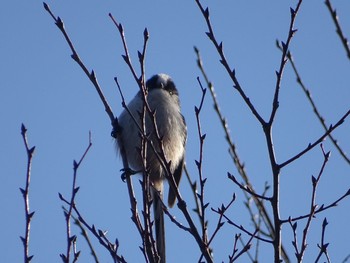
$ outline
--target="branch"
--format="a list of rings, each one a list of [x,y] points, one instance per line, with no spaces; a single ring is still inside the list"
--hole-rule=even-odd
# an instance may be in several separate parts
[[[84,218],[76,206],[75,204],[73,207],[74,212],[77,214],[78,218],[79,221],[97,238],[100,244],[107,249],[112,257],[114,263],[126,263],[126,261],[123,256],[119,256],[118,254],[119,242],[117,238],[114,243],[110,242],[106,236],[107,231],[103,231],[99,229],[96,229],[94,225],[89,225]],[[59,196],[60,200],[67,204],[69,206],[72,204],[68,201],[59,193]]]
[[[338,17],[335,9],[333,9],[332,5],[330,1],[331,0],[325,0],[325,4],[327,7],[330,13],[334,23],[336,27],[336,31],[344,47],[347,54],[348,59],[350,59],[350,48],[348,40],[343,33],[342,29],[338,20]]]
[[[256,193],[252,190],[250,189],[248,185],[243,185],[237,181],[237,180],[234,175],[233,175],[228,172],[228,178],[232,181],[240,188],[244,191],[253,196],[256,198],[260,198],[262,200],[271,201],[271,198],[269,198],[263,195],[260,195]]]
[[[124,31],[121,25],[115,21],[111,15],[110,15],[115,24],[119,31],[124,47],[125,55],[122,56],[129,67],[134,77],[138,84],[143,96],[144,104],[151,120],[154,129],[160,151],[156,151],[156,149],[154,146],[154,142],[149,141],[152,148],[164,170],[169,184],[176,192],[178,202],[178,206],[181,211],[184,215],[191,231],[192,236],[194,237],[197,243],[207,262],[212,262],[212,258],[209,250],[206,244],[202,240],[194,223],[192,218],[187,209],[187,204],[183,199],[176,184],[170,168],[170,162],[167,161],[164,152],[162,140],[159,134],[157,125],[155,119],[155,112],[151,110],[149,106],[146,98],[147,92],[144,81],[144,77],[138,78],[135,71],[133,66],[132,66],[124,34]],[[145,39],[144,46],[147,41],[148,37],[147,30],[144,30],[144,37]],[[149,140],[147,134],[142,133],[142,128],[141,131],[141,136],[148,140]],[[139,53],[139,58],[144,58],[144,54]],[[123,158],[123,164],[126,164]],[[122,104],[125,106],[125,103]],[[142,62],[141,67],[142,69]]]
[[[99,260],[96,253],[94,248],[92,244],[88,235],[88,233],[80,221],[73,215],[70,216],[74,219],[74,224],[75,224],[80,228],[82,236],[83,236],[88,244],[88,245],[90,249],[92,257],[93,256],[95,263],[99,263]],[[67,212],[68,212],[64,207],[62,208]]]
[[[238,172],[244,181],[245,183],[252,193],[252,197],[257,208],[263,219],[263,221],[269,232],[271,237],[275,236],[274,235],[274,229],[272,221],[262,201],[257,197],[253,187],[245,170],[244,163],[240,159],[239,155],[238,155],[236,147],[231,137],[226,118],[223,115],[220,109],[216,93],[215,92],[213,83],[209,79],[204,69],[203,62],[201,58],[199,50],[195,46],[195,52],[197,56],[197,64],[206,82],[208,88],[212,97],[214,104],[214,109],[218,116],[223,129],[225,133],[225,137],[229,145],[230,154],[236,167]],[[286,262],[290,262],[284,246],[282,244],[282,255]],[[243,193],[246,195],[246,192]]]
[[[323,203],[320,207],[317,206],[314,213],[315,215],[328,209],[334,207],[336,207],[340,201],[341,201],[347,197],[350,196],[350,188],[349,188],[346,193],[345,193],[340,197],[336,200],[330,204],[325,206]],[[286,222],[292,221],[292,222],[301,220],[309,217],[310,216],[309,212],[308,214],[292,218],[290,218],[286,220],[281,220],[281,224],[288,223]]]
[[[71,197],[68,210],[64,210],[65,219],[66,223],[66,229],[67,245],[66,254],[60,254],[61,259],[66,263],[70,263],[70,258],[72,246],[74,251],[74,255],[73,262],[77,261],[80,254],[80,251],[77,252],[75,246],[77,237],[75,236],[77,235],[71,235],[71,226],[70,221],[73,209],[75,205],[75,197],[78,192],[80,188],[76,186],[77,172],[81,164],[88,152],[92,145],[91,138],[91,132],[89,132],[89,143],[79,162],[73,161],[73,175],[72,190]]]
[[[240,252],[236,255],[234,254],[239,250],[234,251],[234,252],[230,258],[229,256],[229,261],[230,263],[234,262],[242,255],[247,252],[251,248],[252,244],[253,243],[251,243],[256,234],[257,234],[258,230],[256,230],[253,235],[253,236],[250,237],[248,241],[244,246]],[[237,237],[240,238],[240,237],[241,236]],[[236,244],[236,241],[235,242]]]
[[[63,21],[58,15],[57,19],[56,17],[50,9],[48,5],[44,2],[43,5],[44,5],[44,9],[48,12],[55,22],[56,26],[59,28],[71,50],[72,54],[71,56],[74,61],[79,65],[94,86],[105,108],[105,110],[109,117],[112,125],[114,126],[115,118],[111,108],[110,107],[107,101],[97,80],[94,70],[89,71],[85,65],[80,58],[68,34],[65,29]]]
[[[208,30],[207,35],[214,45],[219,55],[221,64],[223,65],[234,84],[234,88],[238,91],[241,96],[253,114],[263,126],[265,122],[249,99],[240,85],[240,84],[235,74],[235,69],[232,70],[229,65],[224,54],[223,45],[222,41],[219,43],[216,38],[213,31],[209,16],[209,11],[208,6],[205,10],[204,8],[200,2],[200,0],[195,0],[206,22]]]
[[[273,244],[273,241],[268,239],[262,238],[247,230],[241,225],[239,225],[235,223],[224,214],[224,212],[227,210],[219,209],[219,208],[216,210],[212,208],[211,210],[216,213],[223,216],[226,219],[229,224],[234,226],[244,232],[250,236],[254,236],[254,238],[265,242],[268,243]]]
[[[184,172],[186,176],[191,187],[191,190],[193,194],[194,200],[196,204],[196,206],[193,210],[194,212],[198,214],[199,220],[201,217],[201,212],[200,205],[199,201],[198,196],[197,182],[196,181],[192,182],[191,177],[187,169],[187,165],[185,163],[184,168]]]
[[[300,86],[304,92],[312,107],[315,114],[321,123],[322,127],[327,131],[328,128],[325,122],[325,120],[320,113],[313,99],[312,98],[310,90],[306,87],[302,80],[300,75],[295,64],[293,57],[290,51],[289,50],[287,56],[290,62],[294,72],[296,76],[297,82]],[[350,163],[350,159],[346,154],[341,148],[337,140],[332,136],[334,135],[330,134],[328,136],[331,140],[334,145],[341,155],[345,160],[349,165]],[[282,49],[279,43],[279,41],[276,41],[277,46],[282,52]]]
[[[297,227],[297,223],[296,221],[293,225],[290,217],[289,220],[289,224],[291,225],[293,232],[294,237],[294,241],[292,242],[295,249],[295,254],[298,262],[303,262],[303,258],[307,247],[306,239],[311,225],[311,222],[314,217],[317,206],[316,203],[316,193],[317,187],[323,173],[325,167],[329,159],[330,153],[330,152],[325,153],[325,152],[321,143],[321,147],[324,158],[321,168],[317,177],[312,176],[312,192],[310,208],[310,212],[307,218],[307,221],[303,230],[302,240],[301,244],[300,251],[299,251],[297,243],[297,236],[296,231]]]
[[[202,95],[199,107],[195,106],[195,111],[197,127],[200,145],[199,154],[199,160],[195,161],[198,171],[200,186],[200,193],[197,193],[197,198],[199,199],[200,207],[200,221],[202,228],[202,239],[203,243],[208,244],[207,229],[207,222],[205,218],[205,213],[207,206],[208,208],[209,203],[205,203],[204,198],[204,188],[207,178],[203,178],[202,168],[203,158],[203,147],[206,134],[202,134],[200,121],[200,117],[199,116],[201,112],[207,90],[203,87],[198,77],[197,80],[200,86],[202,93]]]
[[[138,77],[136,71],[135,72],[133,65],[132,67],[131,57],[130,57],[128,49],[127,44],[125,37],[124,29],[121,23],[119,23],[116,21],[111,13],[109,13],[109,16],[112,20],[114,24],[117,28],[120,34],[124,49],[125,55],[122,55],[122,57],[128,66],[136,82],[140,85],[141,85],[141,78]],[[144,34],[145,37],[147,34],[147,40],[148,38],[148,34],[147,29],[145,29]],[[139,56],[140,58],[140,54],[139,52]],[[144,47],[145,49],[145,44]],[[143,57],[144,59],[144,54]]]
[[[35,146],[29,148],[28,140],[26,134],[27,130],[23,123],[22,122],[21,129],[21,133],[24,143],[27,155],[26,183],[25,188],[26,189],[20,188],[24,201],[25,209],[25,216],[26,222],[25,231],[25,235],[24,237],[20,236],[22,242],[24,247],[24,263],[28,263],[32,260],[33,256],[33,255],[29,256],[29,248],[30,228],[30,224],[35,212],[30,212],[29,203],[29,190],[31,174],[31,168],[33,155],[35,150]]]
[[[137,202],[134,191],[133,184],[131,179],[131,175],[135,173],[129,168],[129,167],[123,141],[119,139],[120,137],[120,133],[124,131],[118,127],[117,129],[112,131],[112,136],[118,140],[119,145],[124,168],[124,172],[122,176],[122,181],[126,180],[128,191],[129,199],[131,207],[132,216],[131,218],[139,232],[140,235],[143,241],[143,246],[142,251],[146,261],[150,258],[151,260],[155,254],[154,251],[154,242],[152,242],[152,236],[150,235],[145,236],[145,232],[147,232],[151,235],[149,225],[142,226],[140,216],[138,211]],[[117,78],[114,78],[122,99],[122,105],[124,109],[128,112],[133,119],[134,122],[137,126],[140,132],[140,134],[144,134],[143,129],[139,126],[138,122],[131,113],[127,106],[120,86]],[[150,247],[151,251],[148,249]]]
[[[303,0],[299,0],[295,10],[292,8],[290,8],[291,16],[291,20],[290,22],[288,36],[286,42],[281,42],[282,48],[282,55],[279,69],[280,70],[276,71],[277,78],[274,97],[273,102],[272,110],[269,121],[269,124],[272,125],[274,119],[278,108],[279,106],[279,95],[280,87],[284,70],[287,60],[288,62],[287,56],[289,48],[289,46],[294,35],[297,30],[295,29],[294,28],[295,20],[301,5],[302,1]]]
[[[225,222],[222,221],[224,214],[231,206],[236,199],[236,195],[234,193],[231,200],[225,207],[222,203],[221,208],[217,208],[217,210],[214,210],[212,207],[212,211],[213,211],[219,214],[219,217],[217,225],[209,241],[208,246],[213,241],[216,235],[221,228],[224,224]]]
[[[334,125],[330,125],[330,126],[324,134],[313,143],[308,145],[306,148],[297,154],[281,164],[279,164],[279,167],[280,169],[299,158],[312,149],[317,145],[320,143],[332,132],[341,125],[343,124],[343,123],[349,115],[350,114],[350,110],[348,110],[338,122]]]
[[[317,263],[323,254],[325,254],[326,258],[327,258],[327,262],[329,263],[331,262],[329,257],[327,249],[329,244],[330,243],[324,243],[325,235],[326,226],[328,225],[328,222],[326,218],[325,217],[322,226],[321,243],[321,244],[316,245],[319,247],[320,251],[315,261],[315,263]]]

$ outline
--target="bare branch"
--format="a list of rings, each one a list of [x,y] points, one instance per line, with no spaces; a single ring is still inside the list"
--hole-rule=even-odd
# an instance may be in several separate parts
[[[327,131],[328,127],[326,124],[325,120],[322,116],[315,103],[312,97],[311,92],[306,86],[302,80],[302,79],[298,71],[291,52],[289,50],[287,56],[290,62],[294,72],[296,76],[297,82],[300,86],[304,92],[311,105],[314,112],[321,124],[323,128]],[[350,163],[350,159],[346,154],[341,148],[338,142],[331,133],[328,136],[331,140],[334,145],[341,155],[345,160],[349,165]],[[282,52],[282,48],[278,41],[276,41],[278,49],[279,48]]]
[[[24,263],[28,263],[32,260],[33,256],[34,255],[29,255],[29,243],[30,233],[31,221],[33,217],[35,212],[30,212],[29,201],[29,189],[30,185],[31,173],[32,160],[35,149],[35,146],[34,146],[30,148],[29,147],[27,136],[27,130],[23,123],[21,126],[21,133],[24,143],[27,155],[26,181],[25,188],[20,188],[24,201],[25,211],[26,226],[25,227],[25,235],[24,237],[20,237],[23,244],[24,250]]]
[[[236,261],[239,257],[245,253],[250,249],[252,245],[252,241],[256,234],[257,234],[258,230],[256,230],[254,234],[250,237],[248,241],[244,246],[240,252],[235,256],[233,258],[233,254],[231,259],[230,257],[230,263]]]
[[[199,78],[196,79],[198,80],[202,93],[202,95],[199,107],[195,107],[195,111],[197,127],[198,135],[200,144],[199,155],[199,160],[195,160],[198,171],[200,186],[200,193],[196,193],[199,200],[201,213],[200,214],[200,220],[202,228],[202,239],[203,243],[208,244],[207,229],[207,222],[205,216],[206,208],[208,207],[209,203],[205,203],[204,198],[204,189],[207,178],[203,178],[202,166],[203,160],[203,150],[204,142],[206,135],[207,134],[202,134],[201,126],[200,121],[200,113],[204,102],[206,91],[206,90],[202,85],[199,79]]]
[[[299,0],[295,10],[292,8],[290,8],[291,16],[288,35],[286,42],[281,42],[282,48],[282,53],[279,70],[277,71],[276,72],[277,78],[274,97],[273,101],[272,110],[269,121],[269,124],[272,125],[274,119],[278,108],[279,106],[279,93],[283,74],[284,70],[287,60],[287,56],[289,48],[289,46],[294,35],[296,31],[296,29],[294,29],[295,20],[301,5],[302,1],[303,0]]]
[[[200,2],[200,0],[195,0],[206,22],[208,30],[207,35],[214,45],[219,55],[221,64],[223,65],[234,84],[234,88],[238,91],[241,96],[253,114],[263,126],[265,122],[253,105],[250,100],[249,98],[241,87],[239,82],[237,78],[236,77],[234,68],[233,70],[232,70],[228,63],[224,54],[223,45],[222,41],[219,43],[216,38],[210,21],[209,14],[209,9],[208,7],[204,9],[204,8]]]
[[[119,256],[118,253],[119,243],[117,239],[114,243],[110,242],[106,236],[107,232],[99,229],[96,229],[94,225],[89,225],[84,218],[78,209],[76,205],[74,205],[73,208],[74,211],[78,217],[77,219],[96,237],[101,245],[107,249],[107,250],[110,254],[113,260],[113,262],[118,263],[126,263],[126,262],[123,256]],[[71,205],[69,201],[67,201],[59,192],[59,198],[65,203],[69,206]]]
[[[144,104],[146,108],[148,114],[151,119],[158,143],[160,151],[156,151],[156,149],[151,140],[150,142],[146,134],[142,133],[142,126],[140,132],[141,132],[141,136],[148,140],[149,144],[152,148],[164,170],[166,173],[166,177],[170,186],[175,190],[177,197],[178,202],[178,206],[184,215],[189,225],[192,234],[200,248],[204,256],[208,262],[212,262],[210,252],[207,246],[202,240],[194,223],[187,209],[186,203],[183,199],[176,184],[170,168],[170,163],[166,159],[164,152],[162,140],[159,134],[157,125],[155,119],[155,113],[151,110],[149,106],[146,98],[147,92],[144,81],[144,77],[138,78],[135,71],[130,58],[122,26],[114,20],[112,16],[110,15],[118,29],[124,46],[125,55],[123,57],[125,61],[129,67],[135,79],[136,80],[143,95]],[[145,40],[144,42],[144,46],[146,45],[148,37],[148,33],[145,29],[144,36]],[[144,53],[138,56],[144,58]],[[124,102],[122,106],[126,106]],[[142,69],[142,62],[141,67]]]
[[[228,173],[228,178],[232,181],[239,187],[244,191],[245,191],[249,194],[257,198],[259,198],[263,200],[271,201],[271,198],[265,197],[267,196],[260,195],[255,192],[248,187],[250,186],[244,185],[243,185],[237,181],[237,180],[233,174]]]
[[[99,259],[98,258],[95,250],[92,244],[88,235],[88,233],[80,221],[73,215],[70,216],[73,218],[75,224],[80,228],[82,236],[83,236],[87,243],[90,249],[91,253],[92,257],[93,256],[95,263],[99,263]],[[68,212],[64,207],[62,208],[67,212]]]
[[[316,203],[316,193],[317,187],[323,173],[325,167],[329,159],[330,153],[331,152],[325,153],[323,146],[321,143],[321,147],[324,158],[322,166],[317,177],[312,176],[312,194],[311,199],[310,210],[303,232],[300,250],[298,248],[296,231],[297,227],[297,223],[296,221],[293,225],[290,217],[289,220],[289,224],[291,225],[293,232],[294,237],[294,241],[292,242],[295,249],[295,254],[298,262],[303,262],[303,259],[307,246],[306,240],[308,235],[309,229],[311,225],[311,222],[314,217],[317,206]]]
[[[350,196],[350,187],[343,195],[333,202],[331,204],[327,205],[322,204],[321,206],[317,206],[314,212],[315,215],[328,209],[334,207],[336,207],[338,204],[340,202],[347,197]],[[309,217],[310,216],[309,212],[308,214],[292,218],[290,218],[286,220],[281,220],[281,224],[283,224],[287,222],[292,221],[292,222],[301,220]]]
[[[77,172],[81,164],[92,145],[91,138],[91,132],[89,132],[89,143],[79,162],[73,161],[73,176],[72,189],[71,198],[69,203],[69,207],[67,211],[64,210],[65,219],[66,223],[66,231],[67,245],[66,254],[60,254],[62,260],[66,263],[70,263],[71,252],[72,248],[74,249],[73,254],[73,262],[77,261],[78,258],[80,254],[80,251],[75,251],[76,235],[71,235],[71,226],[70,221],[73,209],[75,205],[75,197],[78,192],[80,188],[76,186]]]
[[[343,124],[343,123],[349,115],[350,114],[350,110],[348,110],[340,119],[335,125],[330,125],[330,126],[325,133],[314,142],[313,143],[308,145],[305,149],[300,152],[286,161],[280,164],[279,165],[280,168],[282,168],[292,162],[299,158],[312,149],[317,145],[321,143],[328,135],[341,125]]]
[[[105,110],[109,117],[112,125],[114,125],[115,119],[113,112],[107,101],[97,80],[94,70],[89,71],[85,65],[80,58],[68,34],[65,29],[63,21],[58,15],[57,19],[56,17],[50,9],[48,5],[44,2],[43,5],[44,5],[44,9],[48,12],[55,22],[56,26],[59,28],[63,35],[72,52],[71,56],[73,60],[77,62],[77,63],[81,68],[92,83],[94,86],[105,108]]]
[[[330,13],[334,23],[336,27],[336,31],[344,47],[347,54],[348,59],[350,59],[350,48],[348,39],[345,36],[338,20],[338,16],[336,10],[333,8],[330,0],[325,0],[325,4],[327,7]]]
[[[329,257],[327,248],[328,248],[329,243],[324,243],[325,235],[326,226],[328,225],[328,222],[326,218],[325,217],[322,226],[321,243],[322,244],[318,244],[320,251],[315,261],[315,263],[319,262],[320,259],[323,254],[325,255],[328,263],[330,263],[331,262]]]
[[[217,114],[219,118],[225,133],[225,137],[229,145],[229,149],[234,163],[236,167],[238,172],[244,181],[246,185],[250,190],[255,204],[259,211],[263,219],[263,221],[269,232],[271,237],[275,236],[274,235],[274,228],[272,220],[265,207],[262,201],[257,196],[251,183],[245,169],[243,162],[240,160],[235,144],[234,144],[230,134],[227,121],[224,117],[220,109],[216,94],[214,90],[214,85],[209,79],[204,69],[203,62],[201,58],[199,50],[195,46],[195,52],[197,56],[197,64],[206,82],[208,88],[213,99],[214,105],[214,109]],[[283,244],[281,248],[283,258],[289,263],[289,259]],[[243,193],[246,194],[246,192]]]
[[[267,239],[254,235],[255,234],[247,230],[241,225],[239,225],[235,223],[224,214],[223,215],[223,216],[227,221],[230,224],[234,226],[244,232],[250,236],[254,236],[254,238],[262,241],[268,243],[273,244],[273,241],[269,239]],[[219,212],[221,211],[212,209],[215,212],[219,214],[221,213]]]

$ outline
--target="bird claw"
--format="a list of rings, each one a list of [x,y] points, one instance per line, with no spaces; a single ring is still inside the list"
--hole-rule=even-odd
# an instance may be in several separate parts
[[[137,174],[138,172],[133,170],[130,168],[124,168],[119,171],[123,171],[123,172],[121,176],[122,181],[123,181],[124,183],[127,178],[128,177],[132,175]]]

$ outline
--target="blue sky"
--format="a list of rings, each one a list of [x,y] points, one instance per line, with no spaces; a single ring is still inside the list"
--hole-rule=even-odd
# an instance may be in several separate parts
[[[115,153],[109,120],[94,88],[78,66],[70,57],[70,50],[50,16],[44,10],[41,1],[5,1],[0,11],[0,31],[2,36],[0,54],[0,118],[2,125],[0,132],[0,178],[0,201],[2,233],[0,240],[1,254],[4,262],[21,262],[23,249],[19,236],[24,234],[24,209],[19,187],[25,187],[26,154],[20,133],[21,122],[27,126],[30,145],[37,147],[33,162],[30,195],[31,210],[36,212],[32,222],[30,248],[36,262],[60,262],[59,254],[65,252],[65,224],[58,191],[68,198],[71,188],[73,159],[79,160],[88,143],[88,135],[91,130],[93,145],[79,171],[77,184],[81,187],[76,201],[87,221],[108,232],[109,239],[119,238],[120,251],[129,262],[140,262],[142,256],[138,248],[142,243],[131,220],[126,186],[120,179],[121,162]],[[47,1],[53,12],[62,18],[76,48],[88,68],[93,69],[115,114],[119,115],[122,109],[120,96],[113,79],[117,75],[127,101],[137,92],[137,86],[121,56],[123,51],[119,35],[107,13],[112,13],[117,20],[123,24],[134,65],[138,70],[137,51],[142,49],[143,31],[147,26],[150,36],[147,52],[146,65],[147,76],[162,72],[172,76],[179,90],[183,113],[187,121],[189,134],[186,161],[193,180],[198,180],[195,162],[199,155],[199,142],[197,133],[194,106],[199,105],[201,93],[196,78],[201,75],[197,67],[193,45],[200,49],[206,70],[215,87],[222,111],[228,121],[232,137],[257,192],[263,191],[265,182],[272,183],[266,147],[261,127],[235,90],[219,61],[217,53],[205,34],[205,22],[194,1],[58,1]],[[211,18],[217,38],[224,43],[225,54],[243,88],[263,117],[269,116],[276,79],[275,72],[279,66],[281,54],[275,45],[275,39],[286,40],[290,18],[289,5],[295,6],[295,1],[225,1],[214,4],[208,0],[204,5],[209,5]],[[292,41],[291,48],[295,62],[320,111],[328,124],[335,123],[349,108],[349,61],[337,35],[329,13],[322,1],[304,1],[295,24],[298,31]],[[202,132],[207,134],[204,147],[204,175],[208,178],[205,192],[207,201],[213,209],[229,201],[234,192],[238,199],[227,213],[236,223],[252,229],[248,212],[242,204],[245,195],[227,179],[227,172],[238,174],[227,152],[228,147],[208,92],[201,117]],[[279,109],[273,131],[277,162],[282,162],[298,152],[324,133],[296,80],[289,63],[283,77]],[[311,175],[317,175],[322,163],[322,151],[317,147],[303,157],[281,171],[281,217],[286,218],[306,213],[309,209],[311,190]],[[341,262],[350,252],[350,199],[346,199],[337,207],[317,216],[311,227],[305,261],[313,262],[318,252],[321,224],[325,216],[329,221],[325,241],[330,242],[329,253],[333,262]],[[350,185],[349,167],[328,139],[324,143],[324,148],[332,153],[317,191],[317,204],[329,204],[346,192]],[[167,251],[169,262],[198,262],[199,252],[193,238],[167,221]],[[215,262],[227,261],[237,229],[226,224],[213,243]],[[333,1],[345,34],[350,37],[350,3],[346,1]],[[345,151],[350,152],[349,120],[333,133]],[[293,261],[291,228],[286,224],[283,229],[283,240]],[[195,207],[188,183],[184,178],[181,185],[181,191],[190,208]],[[261,262],[269,262],[273,259],[270,245],[260,245]],[[81,262],[92,262],[83,238],[79,235],[78,248],[82,250]],[[215,229],[218,216],[208,210],[209,234]],[[98,249],[101,262],[112,262],[106,250]],[[175,207],[171,212],[182,222],[186,221]],[[73,226],[72,231],[78,235],[80,231]],[[300,230],[305,222],[299,222]],[[240,262],[248,262],[244,256]]]

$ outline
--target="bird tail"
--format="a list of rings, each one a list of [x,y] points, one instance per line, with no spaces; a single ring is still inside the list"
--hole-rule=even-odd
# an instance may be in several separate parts
[[[162,205],[163,195],[163,182],[160,182],[157,186],[156,184],[154,191],[158,191],[158,193],[154,192],[153,195],[154,220],[155,226],[157,251],[160,258],[160,263],[166,263],[165,248],[165,233],[164,218],[164,214]]]

